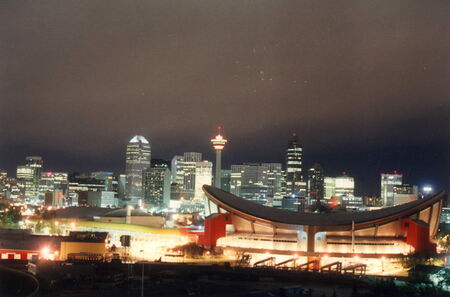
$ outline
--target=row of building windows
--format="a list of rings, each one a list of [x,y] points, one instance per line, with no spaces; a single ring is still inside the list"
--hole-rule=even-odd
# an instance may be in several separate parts
[[[365,242],[367,243],[361,242],[355,242],[355,245],[380,245],[384,246],[389,245],[395,245],[395,243],[383,242]],[[350,245],[353,243],[349,242],[327,242],[327,244],[334,245]]]
[[[284,240],[270,239],[254,238],[239,237],[237,238],[243,240],[247,240],[264,241],[279,242],[296,243],[298,242],[294,240]]]

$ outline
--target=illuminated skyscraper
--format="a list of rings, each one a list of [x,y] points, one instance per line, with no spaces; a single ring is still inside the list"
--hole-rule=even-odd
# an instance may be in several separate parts
[[[127,146],[126,157],[126,173],[127,177],[126,186],[125,198],[127,203],[135,205],[142,201],[143,197],[143,170],[150,167],[151,153],[151,148],[149,142],[141,135],[137,135],[132,138]]]
[[[183,159],[181,167],[182,167],[183,173],[183,188],[185,191],[192,192],[192,193],[193,194],[188,196],[192,198],[194,194],[195,188],[195,182],[196,166],[197,162],[201,162],[202,158],[202,154],[197,152],[185,152],[183,155]]]
[[[206,201],[206,197],[202,189],[203,185],[211,185],[212,181],[212,163],[208,161],[201,161],[203,162],[198,162],[196,163],[195,172],[195,190],[194,197],[198,202],[202,202]]]
[[[160,162],[155,164],[150,168],[146,168],[143,173],[144,193],[144,200],[147,205],[153,207],[165,207],[169,206],[170,198],[170,189],[171,173],[166,164]]]
[[[29,199],[33,198],[37,198],[39,194],[39,183],[41,178],[42,172],[43,161],[41,157],[37,156],[27,156],[26,159],[26,164],[23,166],[17,166],[17,178],[22,179],[25,183],[25,197]]]
[[[183,184],[183,175],[182,168],[183,156],[179,155],[175,155],[172,159],[171,164],[171,182],[174,183],[181,185]]]
[[[202,158],[202,154],[197,152],[185,152],[183,156],[179,155],[174,156],[171,163],[172,167],[171,200],[177,200],[181,199],[186,200],[190,200],[194,198],[195,194],[196,163],[201,162]]]
[[[393,174],[383,173],[381,175],[381,196],[383,203],[385,207],[392,206],[394,205],[394,186],[397,185],[402,185],[402,180],[403,174],[398,174],[395,170]]]
[[[272,205],[273,193],[279,190],[274,188],[277,183],[275,180],[271,179],[270,186],[270,202],[268,198],[269,187],[268,174],[269,169],[266,164],[250,163],[249,164],[231,165],[230,193],[248,200],[251,200],[259,204]],[[271,170],[271,177],[274,178],[274,172]]]
[[[64,195],[66,195],[68,190],[68,173],[58,172],[43,172],[41,176],[41,178],[39,186],[39,196],[43,198],[44,197],[46,192],[51,191],[57,190],[61,191]]]
[[[305,196],[306,192],[306,184],[303,179],[302,170],[302,166],[303,150],[302,146],[298,143],[298,137],[296,133],[294,133],[288,143],[288,147],[286,155],[286,194],[289,196]]]
[[[308,170],[308,192],[310,199],[316,200],[316,202],[323,200],[324,196],[324,172],[322,168],[319,164],[315,164],[313,167]]]
[[[270,205],[279,209],[282,205],[282,200],[283,196],[282,187],[282,178],[283,173],[282,168],[282,163],[262,163],[261,166],[265,168],[267,173],[267,184],[268,188],[267,197],[269,201],[271,201]]]
[[[230,192],[230,188],[231,170],[229,169],[222,169],[221,172],[221,189],[227,192]]]
[[[227,142],[227,140],[220,134],[221,130],[221,126],[218,126],[218,133],[215,138],[211,139],[211,141],[216,152],[216,163],[215,170],[214,185],[215,187],[220,189],[221,187],[221,152]]]
[[[325,177],[324,181],[325,185],[325,193],[324,198],[330,199],[333,196],[341,197],[348,196],[354,196],[354,192],[355,186],[354,178],[349,176],[344,173],[343,175],[336,177]]]

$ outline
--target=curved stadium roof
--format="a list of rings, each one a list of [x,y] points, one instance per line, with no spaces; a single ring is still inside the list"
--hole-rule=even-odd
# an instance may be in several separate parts
[[[280,209],[264,206],[248,200],[241,198],[212,186],[204,185],[203,189],[210,200],[218,205],[225,210],[238,215],[250,216],[264,221],[292,225],[329,226],[337,226],[352,225],[352,221],[357,224],[373,223],[377,221],[383,221],[400,217],[407,217],[438,202],[444,198],[445,192],[443,191],[433,196],[396,206],[371,211],[339,213],[301,213],[288,210]]]

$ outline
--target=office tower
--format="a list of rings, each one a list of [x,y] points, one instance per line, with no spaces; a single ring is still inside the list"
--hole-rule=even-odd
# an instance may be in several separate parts
[[[329,199],[334,196],[336,195],[335,186],[336,182],[335,177],[325,177],[324,180],[324,198]]]
[[[328,199],[334,196],[339,197],[350,196],[354,196],[354,192],[355,186],[354,178],[345,174],[335,177],[325,177],[324,181],[325,189],[325,193],[324,197]]]
[[[313,167],[308,170],[308,194],[310,198],[311,199],[316,201],[317,203],[324,199],[324,172],[322,168],[319,164],[315,164]]]
[[[151,153],[151,148],[149,142],[141,135],[137,135],[132,138],[127,146],[126,157],[126,173],[127,177],[125,198],[128,204],[136,205],[139,204],[143,197],[142,188],[143,188],[142,177],[143,170],[150,167]]]
[[[33,184],[34,170],[34,169],[25,165],[20,165],[18,166],[17,167],[16,176],[19,182],[23,184],[24,186],[24,198],[28,199],[33,198],[35,197],[35,193]]]
[[[31,182],[33,178],[33,169],[25,165],[19,165],[18,167],[17,165],[16,175],[17,179],[25,180],[29,180]]]
[[[277,208],[281,208],[282,204],[282,199],[284,195],[282,191],[282,182],[283,178],[282,163],[262,163],[261,166],[265,168],[267,173],[267,197],[268,201],[271,201],[270,205]]]
[[[287,178],[286,174],[286,170],[284,169],[282,169],[281,182],[281,191],[282,197],[286,197],[287,195],[287,191],[286,176]]]
[[[17,167],[17,178],[22,180],[25,185],[25,199],[33,199],[38,198],[39,194],[39,182],[41,177],[42,171],[43,161],[41,157],[37,156],[27,156],[25,165]]]
[[[214,185],[215,187],[220,189],[221,187],[221,153],[227,141],[220,133],[221,131],[221,126],[218,126],[218,133],[215,138],[211,139],[211,141],[216,152],[216,159],[215,174],[214,178],[215,180]]]
[[[393,188],[393,206],[402,204],[410,202],[418,199],[418,193],[419,195],[418,186],[414,185],[402,184],[404,185],[394,185]]]
[[[203,185],[211,185],[212,183],[212,169],[213,165],[211,162],[207,161],[201,161],[203,162],[198,162],[196,163],[195,174],[195,188],[194,199],[198,202],[204,202],[206,201],[206,197],[202,189]]]
[[[30,156],[26,157],[26,166],[27,166],[33,169],[33,184],[36,190],[37,190],[39,183],[40,178],[41,178],[43,163],[42,157],[36,156]]]
[[[170,191],[171,195],[170,199],[175,201],[180,199],[184,196],[183,191],[184,193],[184,178],[183,161],[184,159],[182,155],[176,155],[172,158],[171,163],[171,189]]]
[[[242,164],[243,165],[231,165],[230,184],[230,193],[235,195],[241,197],[240,192],[241,187],[242,183],[242,174],[246,165]]]
[[[117,189],[119,202],[123,202],[125,198],[126,186],[126,182],[127,178],[126,174],[119,174],[117,177],[117,184],[118,182]]]
[[[235,195],[239,196],[245,199],[253,201],[260,204],[267,204],[268,200],[268,171],[267,167],[254,163],[249,164],[235,165],[231,165],[231,171],[230,192]]]
[[[195,172],[196,164],[197,162],[201,162],[202,158],[202,154],[197,152],[185,152],[183,156],[183,161],[181,167],[182,167],[183,175],[183,189],[186,191],[192,191],[192,195],[194,193],[195,187]]]
[[[172,169],[171,200],[190,200],[194,198],[195,194],[195,173],[196,163],[202,161],[202,154],[197,152],[186,152],[181,156],[175,156],[172,160]]]
[[[50,191],[52,192],[56,190],[60,191],[64,194],[62,195],[67,195],[69,182],[68,181],[68,173],[60,172],[43,172],[41,176],[41,179],[39,185],[39,197],[45,198],[44,197],[46,192]]]
[[[171,183],[175,183],[181,185],[182,185],[184,180],[182,166],[183,158],[184,157],[180,155],[176,155],[172,158],[171,163]]]
[[[344,174],[345,175],[337,176],[335,179],[335,195],[340,197],[349,196],[354,196],[354,192],[355,186],[354,178]]]
[[[294,133],[288,143],[288,147],[286,155],[286,195],[293,196],[305,196],[306,192],[306,184],[303,179],[302,170],[302,164],[303,150],[302,146],[298,143],[298,137],[296,133]]]
[[[48,191],[45,193],[44,200],[44,205],[47,206],[55,207],[60,207],[64,205],[64,196],[61,190],[54,190],[52,191]]]
[[[144,195],[144,203],[149,207],[162,207],[160,208],[168,207],[170,200],[170,195],[171,173],[169,169],[167,164],[159,162],[160,163],[154,163],[151,168],[147,168],[143,171]]]
[[[381,196],[383,203],[385,207],[392,206],[394,205],[394,194],[393,187],[396,185],[402,185],[402,179],[403,175],[399,174],[395,171],[394,170],[393,174],[383,173],[381,175]]]
[[[230,192],[231,173],[231,170],[229,169],[222,169],[221,172],[221,189],[227,192]]]

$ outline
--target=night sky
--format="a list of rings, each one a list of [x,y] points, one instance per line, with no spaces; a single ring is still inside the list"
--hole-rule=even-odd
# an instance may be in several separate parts
[[[357,194],[379,194],[379,173],[396,169],[405,174],[405,183],[429,184],[438,189],[450,189],[450,2],[446,0],[428,1],[277,1],[269,0],[247,1],[188,0],[102,1],[5,1],[0,1],[0,166],[15,174],[15,165],[23,163],[26,155],[42,155],[47,170],[76,171],[125,171],[125,146],[134,134],[141,133],[152,143],[152,157],[169,159],[184,151],[200,151],[211,161],[214,156],[209,140],[214,134],[216,125],[221,124],[229,141],[222,157],[226,166],[243,162],[283,162],[289,134],[297,132],[304,147],[306,168],[318,161],[330,176],[345,170],[356,178]]]

